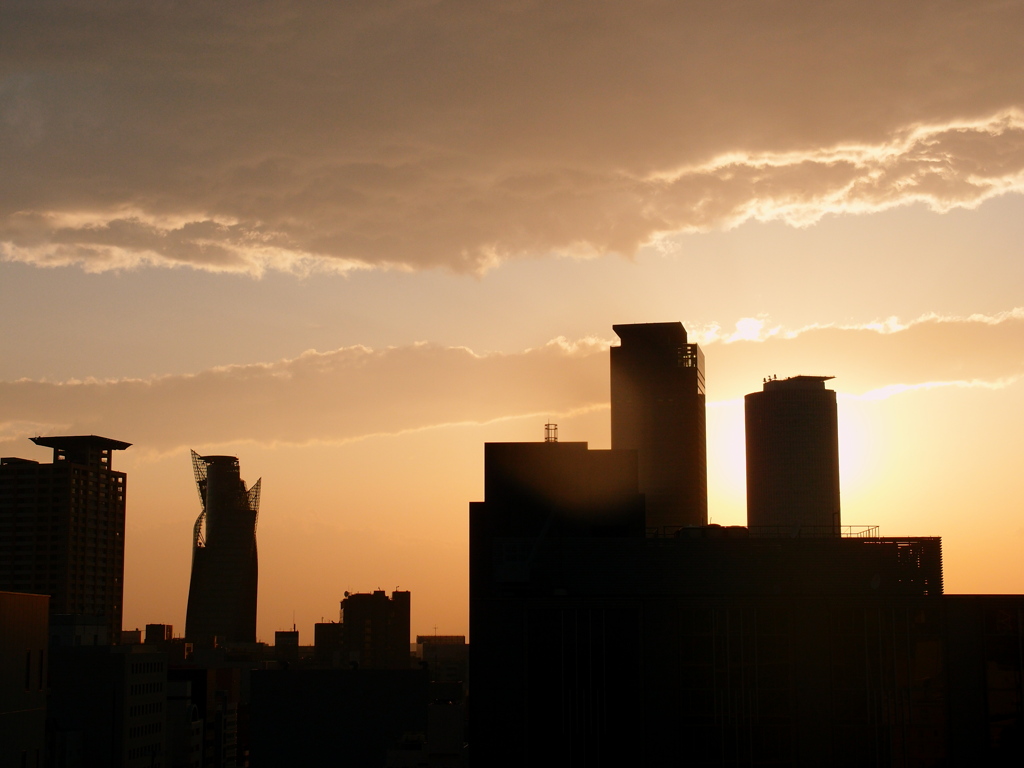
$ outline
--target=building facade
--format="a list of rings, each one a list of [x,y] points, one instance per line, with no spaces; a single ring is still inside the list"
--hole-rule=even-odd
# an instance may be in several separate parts
[[[825,381],[833,377],[801,375],[781,380],[775,379],[764,380],[763,391],[745,395],[747,505],[748,525],[753,529],[782,528],[815,532],[819,535],[839,535],[841,526],[838,436],[836,392],[825,388]]]
[[[611,421],[612,449],[636,450],[638,457],[639,489],[646,496],[647,526],[660,529],[705,525],[707,521],[706,420],[705,409],[704,356],[698,345],[688,343],[686,330],[680,322],[616,325],[612,328],[622,341],[620,346],[611,348]]]
[[[231,456],[200,456],[193,450],[192,459],[196,482],[202,504],[202,510],[194,525],[192,567],[186,618],[185,636],[187,640],[201,647],[227,643],[254,643],[256,639],[258,565],[256,536],[261,480],[247,490],[240,474],[238,459]]]
[[[664,505],[653,518],[644,506],[684,497],[681,488],[663,495],[644,469],[644,451],[660,443],[671,455],[662,468],[677,467],[684,435],[666,436],[657,430],[689,429],[679,410],[672,355],[695,383],[702,368],[679,323],[616,327],[624,346],[612,349],[613,451],[588,451],[585,443],[485,444],[483,501],[470,503],[470,620],[473,686],[469,736],[473,763],[496,768],[528,765],[603,766],[621,765],[927,767],[1024,764],[1024,596],[944,596],[941,540],[936,537],[880,537],[874,527],[852,534],[838,526],[838,484],[825,483],[835,468],[835,397],[817,376],[766,383],[764,396],[794,393],[792,411],[786,402],[758,422],[767,454],[788,441],[799,447],[789,462],[812,474],[824,463],[826,480],[810,479],[804,492],[829,514],[822,524],[800,518],[800,496],[783,508],[791,517],[743,527],[663,522]],[[781,494],[804,479],[779,468]],[[637,424],[658,421],[647,445]],[[748,400],[748,425],[761,402],[753,395]]]
[[[48,764],[55,766],[80,766],[84,768],[148,768],[152,766],[165,766],[167,655],[144,645],[116,646],[60,646],[53,649],[50,662],[51,684],[48,700]]]
[[[93,616],[106,627],[107,642],[118,643],[121,628],[124,566],[126,474],[112,470],[112,453],[130,447],[130,443],[92,435],[37,437],[32,442],[53,449],[53,462],[48,464],[20,458],[0,458],[0,590],[50,595],[50,615],[69,614]]]
[[[321,622],[314,625],[314,653],[316,666],[323,668],[386,670],[404,670],[412,667],[412,652],[410,642],[411,592],[395,590],[389,595],[382,589],[369,593],[346,593],[340,604],[339,622]]]
[[[46,700],[49,683],[47,673],[48,655],[48,597],[44,595],[13,593],[0,591],[0,765],[41,765],[45,754]]]
[[[936,537],[803,537],[755,535],[746,527],[686,527],[669,534],[642,529],[643,497],[629,480],[633,451],[587,451],[585,444],[486,444],[485,449],[485,501],[470,504],[470,624],[473,641],[473,697],[471,731],[473,759],[490,766],[537,765],[937,765],[949,753],[941,544]]]

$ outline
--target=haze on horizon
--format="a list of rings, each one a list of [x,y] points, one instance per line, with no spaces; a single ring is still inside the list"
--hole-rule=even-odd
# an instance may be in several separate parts
[[[128,473],[125,626],[164,621],[183,631],[192,525],[198,511],[187,451],[237,455],[246,481],[261,477],[259,635],[266,641],[296,618],[305,643],[319,618],[335,618],[343,591],[411,589],[414,634],[467,632],[467,504],[482,497],[483,441],[539,440],[550,417],[563,438],[608,447],[608,353],[613,323],[681,320],[707,356],[710,512],[713,523],[744,523],[742,400],[766,375],[829,374],[839,395],[843,521],[881,526],[883,535],[943,535],[946,592],[1024,592],[1018,554],[1024,539],[1024,51],[1024,2],[738,2],[475,3],[420,0],[240,4],[89,2],[10,2],[0,15],[0,455],[49,460],[26,439],[37,434],[99,434],[134,443],[114,464]]]

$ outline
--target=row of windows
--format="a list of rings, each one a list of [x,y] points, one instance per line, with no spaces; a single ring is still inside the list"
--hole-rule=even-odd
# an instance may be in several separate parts
[[[144,715],[157,714],[163,711],[163,702],[152,702],[148,703],[134,705],[129,708],[129,716],[134,717]]]
[[[55,535],[48,538],[44,536],[34,536],[30,534],[20,534],[15,536],[7,536],[7,540],[4,544],[0,544],[0,550],[7,551],[65,551],[67,539],[62,536]],[[101,552],[108,550],[114,550],[113,554],[119,549],[117,541],[102,540],[90,536],[88,541],[77,540],[72,542],[72,548],[78,551]],[[6,532],[0,529],[0,536],[4,536]]]
[[[58,503],[50,504],[48,510],[43,504],[30,500],[16,504],[5,503],[0,508],[0,520],[7,525],[25,525],[30,527],[63,526],[68,521],[74,522],[78,518],[83,524],[107,526],[108,523],[118,525],[123,522],[125,511],[124,504],[105,503],[98,505],[92,502],[84,504]]]
[[[126,477],[124,473],[104,471],[99,472],[74,470],[69,475],[62,466],[58,472],[37,470],[50,468],[55,465],[42,465],[20,465],[37,471],[26,472],[13,472],[9,469],[0,475],[0,487],[10,485],[35,483],[43,486],[63,482],[81,483],[86,482],[93,484],[98,482],[123,485]]]
[[[137,747],[128,750],[128,759],[136,759],[147,756],[155,756],[160,754],[161,750],[161,746],[156,743],[141,747]],[[162,764],[158,761],[151,764],[156,768]]]
[[[140,683],[132,685],[130,688],[131,695],[139,695],[157,693],[163,693],[163,682],[153,682],[151,683]]]
[[[148,661],[146,662],[137,662],[133,663],[131,669],[134,674],[147,673],[160,673],[164,672],[164,666],[162,662],[156,661]]]
[[[42,498],[49,497],[54,500],[66,499],[69,493],[74,496],[81,496],[85,494],[94,495],[98,493],[105,495],[123,495],[125,491],[124,485],[106,484],[98,485],[94,483],[84,484],[77,484],[73,481],[70,486],[56,486],[47,484],[31,485],[26,484],[16,485],[9,484],[0,488],[0,498],[12,499],[17,498]]]
[[[162,721],[153,722],[129,728],[129,738],[135,738],[161,732],[163,729],[163,725]]]

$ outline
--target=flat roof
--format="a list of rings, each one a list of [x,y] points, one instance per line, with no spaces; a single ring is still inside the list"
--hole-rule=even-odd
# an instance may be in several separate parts
[[[113,450],[124,450],[131,446],[131,443],[94,435],[82,435],[78,436],[38,436],[29,439],[37,445],[58,449],[77,448],[91,446]]]
[[[678,321],[674,322],[629,324],[617,324],[612,326],[614,331],[620,338],[624,344],[655,345],[679,345],[687,343],[687,334],[682,323]]]

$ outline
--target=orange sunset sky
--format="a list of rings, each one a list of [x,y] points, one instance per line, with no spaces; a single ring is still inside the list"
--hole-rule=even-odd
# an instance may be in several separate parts
[[[706,351],[709,513],[714,523],[745,523],[742,397],[769,375],[828,374],[839,399],[843,523],[880,526],[882,535],[942,535],[947,592],[1024,593],[1024,2],[729,2],[450,2],[439,0],[355,0],[344,2],[5,2],[0,16],[0,455],[50,460],[30,435],[97,434],[134,443],[113,465],[128,474],[124,626],[165,621],[183,633],[193,523],[199,511],[188,451],[237,455],[248,484],[262,476],[258,635],[264,640],[295,622],[307,644],[315,621],[336,618],[343,591],[412,590],[412,633],[467,633],[467,502],[482,499],[483,442],[542,439],[546,419],[559,423],[561,438],[609,447],[608,353],[613,323],[681,321]]]

